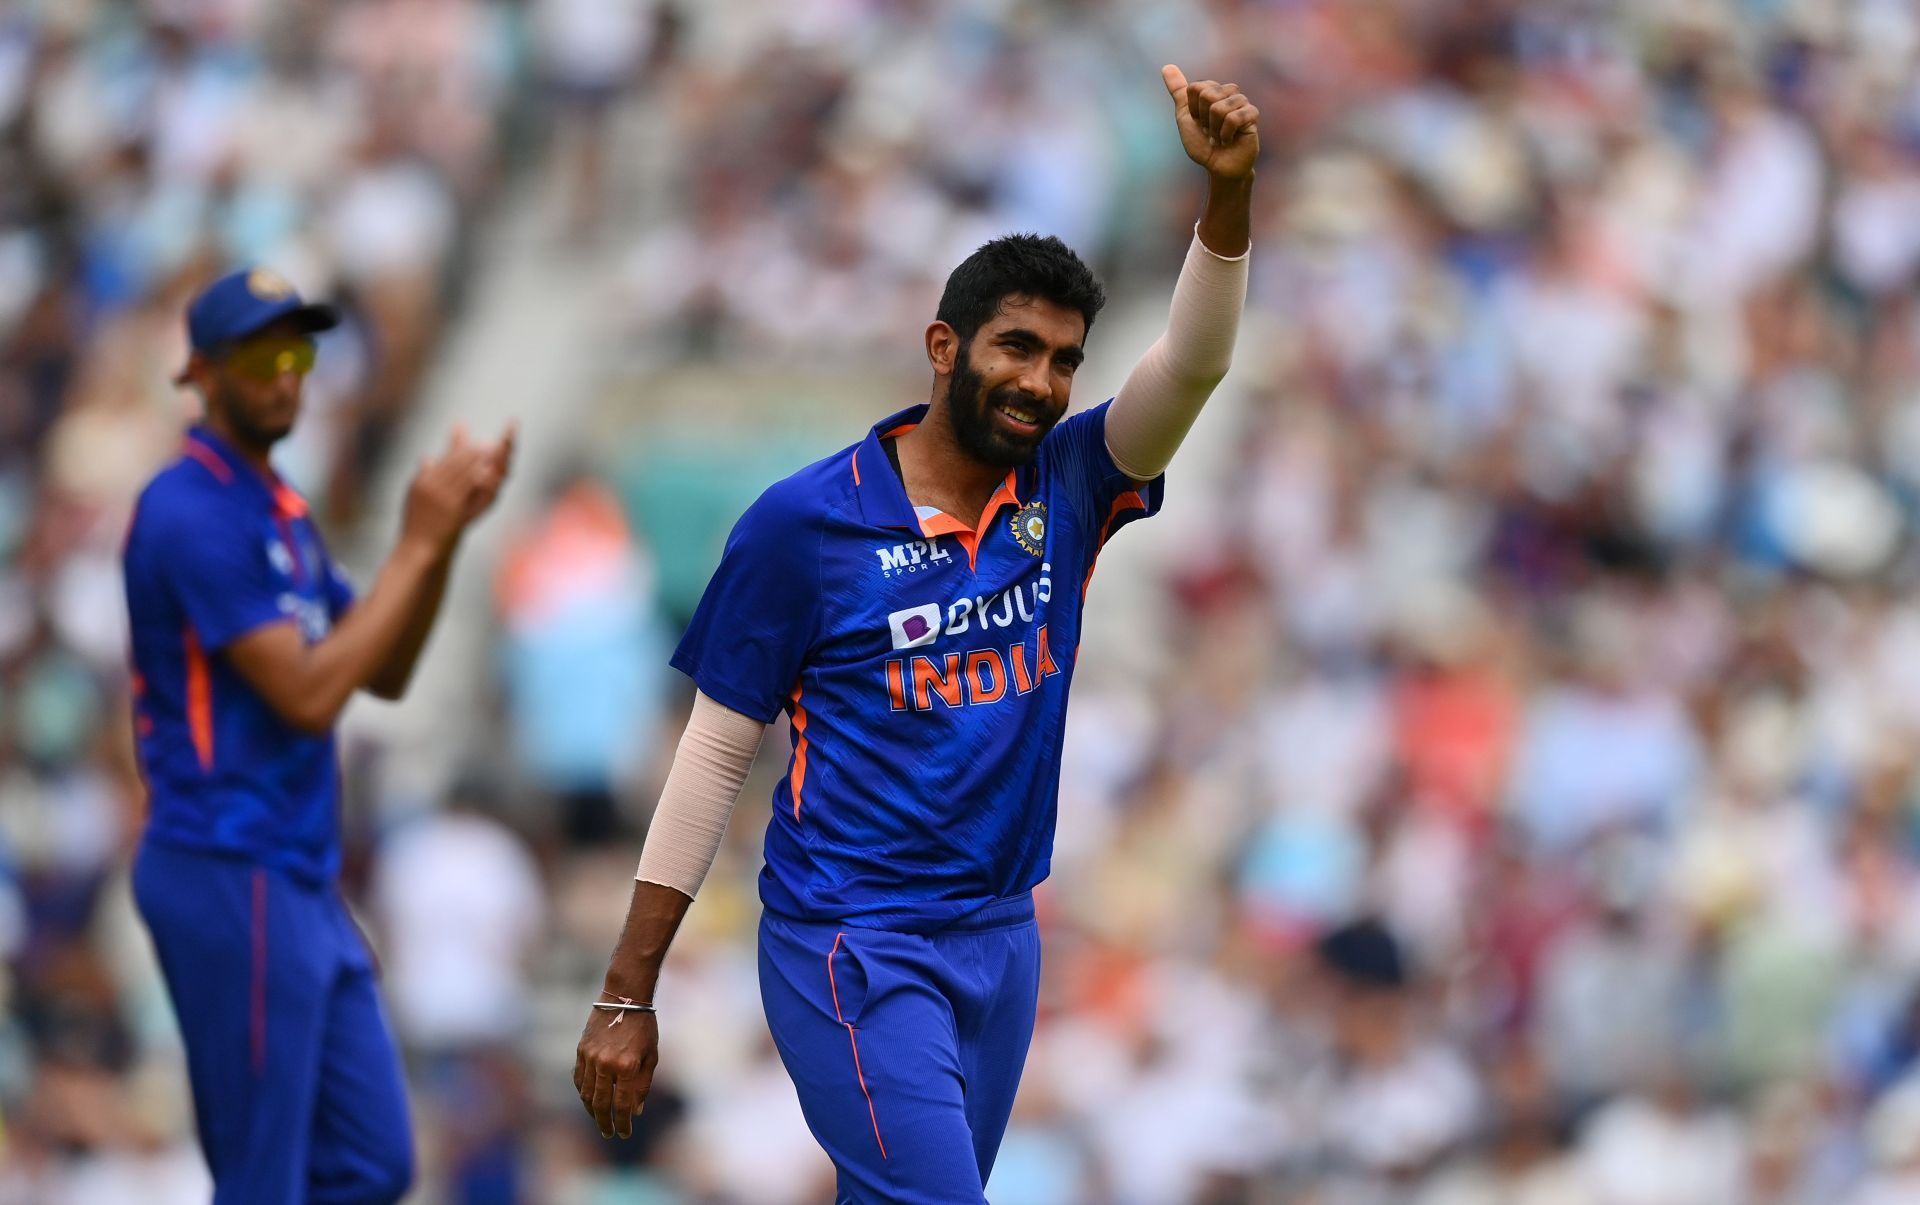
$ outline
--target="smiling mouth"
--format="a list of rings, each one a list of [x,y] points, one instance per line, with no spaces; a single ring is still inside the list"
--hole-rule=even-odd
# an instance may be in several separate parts
[[[994,407],[995,411],[1013,427],[1023,433],[1034,433],[1040,429],[1042,421],[1041,415],[1037,410],[1010,404],[1002,403]]]

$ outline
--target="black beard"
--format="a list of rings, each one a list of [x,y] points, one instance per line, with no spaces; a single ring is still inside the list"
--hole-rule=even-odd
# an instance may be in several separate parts
[[[215,404],[221,412],[225,424],[237,439],[250,448],[263,453],[290,434],[290,428],[269,428],[251,421],[244,401],[235,394],[221,390]]]
[[[983,378],[972,369],[964,347],[957,357],[949,388],[947,412],[958,444],[969,457],[994,467],[1010,469],[1023,466],[1031,461],[1043,439],[1057,421],[1049,402],[1031,397],[1016,387],[1004,386],[987,393]],[[1035,409],[1042,415],[1039,428],[1031,437],[1011,436],[995,424],[992,416],[999,405],[1022,403]]]

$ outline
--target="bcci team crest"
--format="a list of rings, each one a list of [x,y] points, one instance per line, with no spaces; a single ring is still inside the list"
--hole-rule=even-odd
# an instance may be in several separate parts
[[[256,268],[249,273],[246,281],[248,290],[257,298],[267,301],[277,301],[290,296],[294,293],[293,287],[286,279],[270,269],[264,268]]]
[[[1035,500],[1022,507],[1011,520],[1012,532],[1016,540],[1024,550],[1036,557],[1043,555],[1046,527],[1046,507],[1043,501]]]

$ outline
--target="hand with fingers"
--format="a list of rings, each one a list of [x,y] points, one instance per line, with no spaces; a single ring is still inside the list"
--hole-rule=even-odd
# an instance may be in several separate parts
[[[499,437],[487,443],[469,443],[463,424],[455,427],[452,445],[457,449],[470,449],[478,456],[470,470],[470,486],[468,522],[475,520],[492,506],[510,472],[517,441],[517,423],[510,421]]]
[[[1251,178],[1259,151],[1258,124],[1259,111],[1236,84],[1208,80],[1189,82],[1179,67],[1169,64],[1162,68],[1162,79],[1172,100],[1182,144],[1189,157],[1215,177],[1226,181]]]
[[[649,1012],[607,1012],[596,1009],[591,1012],[577,1048],[574,1084],[584,1106],[604,1138],[631,1138],[634,1118],[643,1110],[658,1059],[659,1034],[656,1014]]]
[[[496,499],[510,469],[516,434],[511,424],[497,441],[474,443],[462,427],[456,427],[443,454],[423,459],[410,485],[403,512],[403,540],[417,541],[438,557],[450,556],[465,528],[489,508]]]
[[[478,463],[477,454],[470,449],[456,446],[441,455],[422,458],[410,484],[404,506],[402,524],[402,542],[420,545],[436,560],[451,555],[468,520],[467,514],[471,506],[472,479]]]

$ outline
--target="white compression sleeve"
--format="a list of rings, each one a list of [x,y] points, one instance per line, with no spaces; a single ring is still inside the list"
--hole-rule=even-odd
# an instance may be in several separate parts
[[[672,888],[693,899],[710,869],[736,802],[759,747],[766,725],[720,704],[703,693],[696,693],[693,709],[675,755],[644,844],[636,878]]]
[[[1105,435],[1108,450],[1118,467],[1137,480],[1149,480],[1163,472],[1211,393],[1230,365],[1247,286],[1250,249],[1234,258],[1221,257],[1206,247],[1195,234],[1174,291],[1167,329],[1140,360],[1118,392],[1108,412]]]

